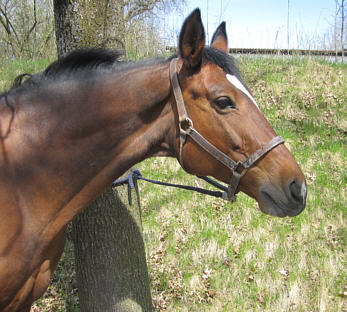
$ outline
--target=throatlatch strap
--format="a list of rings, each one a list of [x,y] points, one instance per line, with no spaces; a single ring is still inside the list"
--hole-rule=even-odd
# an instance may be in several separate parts
[[[189,119],[184,103],[184,100],[181,91],[178,79],[177,69],[178,63],[178,58],[175,58],[171,60],[170,65],[170,77],[172,85],[172,87],[174,95],[177,105],[179,120],[180,121],[184,120],[188,118]]]
[[[188,122],[188,126],[190,126],[191,121],[188,116],[184,103],[183,96],[179,84],[177,70],[178,62],[178,58],[174,58],[170,63],[170,79],[172,86],[173,93],[176,101],[176,105],[178,113],[178,120],[179,118],[178,124],[180,133],[179,134],[180,145],[179,148],[179,162],[184,169],[183,158],[183,147],[186,141],[186,137],[187,135],[186,131],[182,127],[182,122]]]

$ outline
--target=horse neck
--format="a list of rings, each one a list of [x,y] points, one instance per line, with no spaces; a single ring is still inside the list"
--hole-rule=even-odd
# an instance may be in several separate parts
[[[72,203],[77,212],[84,202],[92,200],[100,194],[106,186],[134,165],[148,157],[157,156],[174,156],[173,140],[175,130],[173,113],[170,103],[169,63],[162,63],[148,66],[135,67],[107,77],[97,84],[98,94],[95,99],[92,95],[88,100],[91,106],[96,105],[100,107],[92,107],[92,111],[99,111],[90,118],[83,127],[88,128],[91,124],[98,125],[97,133],[92,135],[88,144],[88,151],[84,151],[83,154],[98,155],[93,159],[89,159],[88,164],[92,162],[94,169],[85,180],[87,182],[79,193],[77,203]]]
[[[117,85],[117,91],[112,95],[113,99],[110,102],[111,111],[115,110],[116,120],[110,124],[114,125],[111,130],[115,135],[118,142],[115,153],[118,164],[124,169],[117,171],[117,176],[136,163],[146,158],[154,156],[174,156],[174,151],[172,141],[172,137],[174,130],[174,119],[172,109],[170,103],[170,85],[168,63],[164,63],[156,65],[141,67],[120,74],[108,83]]]
[[[57,232],[87,205],[101,194],[108,185],[132,166],[148,157],[159,155],[170,156],[174,154],[171,143],[175,131],[173,114],[170,103],[169,63],[143,66],[113,74],[109,74],[105,77],[97,76],[94,81],[71,82],[51,85],[48,89],[34,94],[31,99],[22,101],[18,109],[23,111],[14,122],[18,128],[5,143],[12,165],[8,175],[3,178],[16,193],[18,211],[36,221],[36,226],[42,228],[37,232],[44,233],[46,241],[53,239]],[[21,153],[16,152],[21,145]],[[24,113],[25,108],[29,113]]]

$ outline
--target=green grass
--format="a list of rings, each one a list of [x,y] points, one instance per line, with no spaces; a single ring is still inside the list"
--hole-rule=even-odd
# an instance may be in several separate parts
[[[241,193],[235,204],[181,190],[163,188],[140,182],[144,232],[151,282],[152,296],[158,311],[329,311],[346,311],[345,298],[347,289],[345,255],[347,233],[346,228],[347,165],[346,138],[347,123],[346,110],[347,82],[347,66],[310,59],[288,58],[255,58],[241,57],[238,62],[245,79],[262,109],[278,134],[282,135],[306,175],[308,186],[307,209],[297,217],[280,219],[264,215],[259,210],[255,201]],[[53,278],[53,282],[43,298],[35,304],[32,311],[78,311],[74,280],[72,244],[68,242],[63,258]],[[175,159],[156,158],[147,160],[138,166],[144,176],[176,183],[204,186],[202,182],[184,172]],[[1,65],[0,86],[9,85],[8,81],[14,77],[9,71],[17,73],[46,66],[46,61],[40,64],[16,62]]]
[[[36,73],[42,70],[48,66],[53,60],[44,59],[36,60],[35,59],[21,60],[22,59],[10,61],[5,58],[0,60],[0,92],[6,90],[10,88],[14,79],[19,75],[25,73],[32,73],[30,74]]]

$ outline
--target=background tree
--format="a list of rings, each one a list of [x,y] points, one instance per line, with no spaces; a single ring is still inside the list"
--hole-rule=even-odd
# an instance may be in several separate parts
[[[1,54],[16,58],[20,57],[25,58],[41,57],[55,55],[55,43],[52,5],[50,1],[38,0],[0,0],[0,50]]]
[[[147,271],[145,249],[142,237],[142,230],[139,195],[135,181],[135,189],[129,190],[127,185],[118,187],[114,190],[110,188],[81,214],[73,223],[72,235],[75,248],[75,258],[79,300],[81,311],[115,311],[119,312],[152,311],[152,302]],[[132,198],[132,203],[128,203],[128,190]]]
[[[347,20],[346,18],[347,14],[347,10],[346,1],[344,0],[335,0],[335,12],[333,30],[333,39],[332,41],[333,43],[331,48],[335,50],[336,59],[337,61],[338,52],[341,51],[342,62],[344,62],[345,48],[345,43],[347,40],[346,36],[346,32],[345,30],[347,26]]]
[[[340,26],[340,45],[342,53],[342,62],[344,62],[344,54],[346,38],[345,37],[345,27],[347,11],[346,2],[345,0],[341,0],[339,1],[338,2],[337,0],[340,13]]]
[[[64,36],[70,36],[69,29],[73,31],[75,38],[74,44],[79,47],[84,46],[89,46],[90,39],[99,46],[111,48],[119,48],[126,51],[127,56],[137,59],[142,57],[156,55],[166,47],[164,39],[167,34],[167,28],[164,24],[166,19],[164,14],[181,7],[185,0],[116,0],[100,1],[80,0],[71,2],[71,8],[74,8],[74,14],[68,16],[77,22],[72,25],[65,24]],[[54,28],[54,22],[53,0],[0,0],[0,51],[2,55],[14,58],[56,58],[56,44]],[[79,32],[83,29],[84,33],[92,33],[93,39],[85,35],[80,36]],[[60,42],[59,49],[64,49],[63,42]],[[64,10],[64,0],[59,6]],[[80,24],[79,29],[71,29]],[[66,10],[66,14],[71,14]]]
[[[122,49],[129,55],[135,58],[142,58],[146,56],[157,56],[158,52],[162,51],[164,47],[161,34],[157,31],[158,27],[155,27],[160,19],[160,14],[171,9],[180,7],[184,0],[127,0],[103,0],[99,1],[83,0],[76,0],[74,1],[54,1],[54,5],[56,26],[62,31],[56,32],[58,47],[58,55],[63,55],[68,51],[71,46],[66,47],[64,38],[71,38],[74,47],[88,47],[93,46]]]

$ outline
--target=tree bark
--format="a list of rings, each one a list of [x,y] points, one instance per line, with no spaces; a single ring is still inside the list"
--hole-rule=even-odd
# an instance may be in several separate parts
[[[80,310],[84,312],[111,312],[115,311],[119,312],[152,311],[152,304],[142,232],[138,191],[132,190],[132,197],[137,199],[133,205],[128,204],[127,186],[115,190],[109,189],[83,212],[73,220],[72,234],[75,250],[75,259],[77,275],[77,284],[80,301]],[[59,58],[79,47],[92,47],[103,46],[106,41],[108,34],[112,34],[114,30],[107,30],[114,25],[107,23],[106,12],[110,1],[62,0],[54,0],[54,5],[57,43]]]
[[[81,29],[78,20],[78,1],[62,0],[54,0],[54,13],[55,21],[56,37],[57,45],[58,57],[61,57],[81,46]]]
[[[75,260],[81,311],[87,312],[92,311],[110,311],[119,312],[152,311],[152,304],[147,271],[145,251],[142,234],[139,193],[137,187],[130,191],[134,200],[131,206],[128,202],[128,187],[124,185],[114,190],[110,188],[97,200],[86,209],[73,223],[72,234],[75,247]]]

